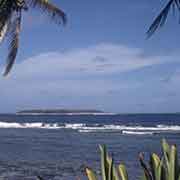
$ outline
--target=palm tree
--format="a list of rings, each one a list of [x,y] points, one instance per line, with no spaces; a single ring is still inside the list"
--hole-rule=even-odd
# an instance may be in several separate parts
[[[21,26],[22,12],[25,11],[29,10],[31,8],[37,8],[41,10],[52,19],[55,23],[60,24],[65,24],[66,22],[66,16],[64,12],[60,9],[51,3],[47,0],[0,0],[0,42],[2,42],[5,37],[9,37],[9,44],[7,60],[5,70],[3,74],[5,76],[9,73],[13,65],[14,64],[18,49],[19,43],[19,36],[21,28]]]
[[[174,11],[177,9],[179,12],[180,10],[180,0],[169,0],[169,1],[166,5],[162,10],[160,13],[155,19],[149,28],[147,32],[147,36],[150,37],[153,35],[156,30],[164,25],[167,19],[167,17],[171,9]]]

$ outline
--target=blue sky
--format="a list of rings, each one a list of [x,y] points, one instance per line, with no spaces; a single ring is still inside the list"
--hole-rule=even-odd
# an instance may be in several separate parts
[[[0,112],[15,112],[22,109],[41,108],[88,108],[99,109],[110,112],[132,113],[157,112],[175,112],[180,111],[180,52],[179,39],[180,26],[178,23],[178,15],[170,15],[166,25],[151,38],[147,41],[145,33],[152,21],[159,11],[167,1],[163,0],[141,0],[135,1],[115,0],[111,1],[101,0],[98,1],[94,0],[89,1],[77,0],[75,2],[64,0],[51,0],[56,4],[62,8],[67,13],[68,19],[68,24],[64,27],[58,26],[49,21],[46,17],[35,11],[24,13],[20,48],[16,63],[10,75],[6,78],[0,77],[1,94],[0,107]],[[0,50],[1,58],[0,70],[3,71],[3,66],[5,62],[5,45],[2,45]]]

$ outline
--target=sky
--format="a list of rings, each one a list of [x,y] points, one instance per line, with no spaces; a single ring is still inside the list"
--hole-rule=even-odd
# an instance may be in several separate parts
[[[146,39],[146,32],[149,26],[162,7],[168,2],[165,0],[140,0],[136,1],[124,0],[93,0],[89,1],[79,0],[74,1],[62,0],[50,0],[55,4],[63,9],[66,13],[69,21],[65,27],[54,24],[45,15],[38,11],[29,9],[29,12],[23,12],[23,21],[20,39],[20,46],[15,66],[8,77],[4,77],[0,74],[0,113],[13,113],[20,110],[41,108],[94,109],[102,110],[107,112],[130,113],[137,113],[180,112],[180,46],[178,42],[180,42],[180,26],[178,22],[178,14],[170,14],[166,25],[154,34],[152,38]],[[0,72],[3,72],[6,56],[6,42],[0,46]]]

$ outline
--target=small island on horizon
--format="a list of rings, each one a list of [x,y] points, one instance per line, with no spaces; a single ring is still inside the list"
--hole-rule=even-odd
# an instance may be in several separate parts
[[[90,109],[32,109],[30,110],[24,110],[16,112],[17,115],[44,115],[42,114],[49,115],[104,115],[111,114],[113,113],[108,113],[100,110]]]
[[[25,110],[18,111],[14,114],[19,115],[127,115],[129,116],[138,115],[142,116],[140,115],[175,115],[180,114],[180,112],[167,112],[161,113],[163,112],[157,113],[146,113],[118,113],[106,112],[101,110],[91,109],[27,109]]]

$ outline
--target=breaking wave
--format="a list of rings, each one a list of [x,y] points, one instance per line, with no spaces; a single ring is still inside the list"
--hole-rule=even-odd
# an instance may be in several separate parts
[[[119,132],[123,134],[136,135],[151,135],[161,133],[180,133],[180,125],[169,125],[171,126],[165,125],[150,126],[130,125],[132,126],[124,125],[112,125],[114,124],[109,125],[95,124],[75,123],[45,123],[41,122],[27,123],[7,122],[0,122],[0,127],[1,129],[6,128],[28,129],[68,129],[75,130],[81,133],[101,132]]]
[[[150,132],[146,131],[122,131],[122,134],[137,135],[153,135],[154,133],[155,132],[149,131]]]

